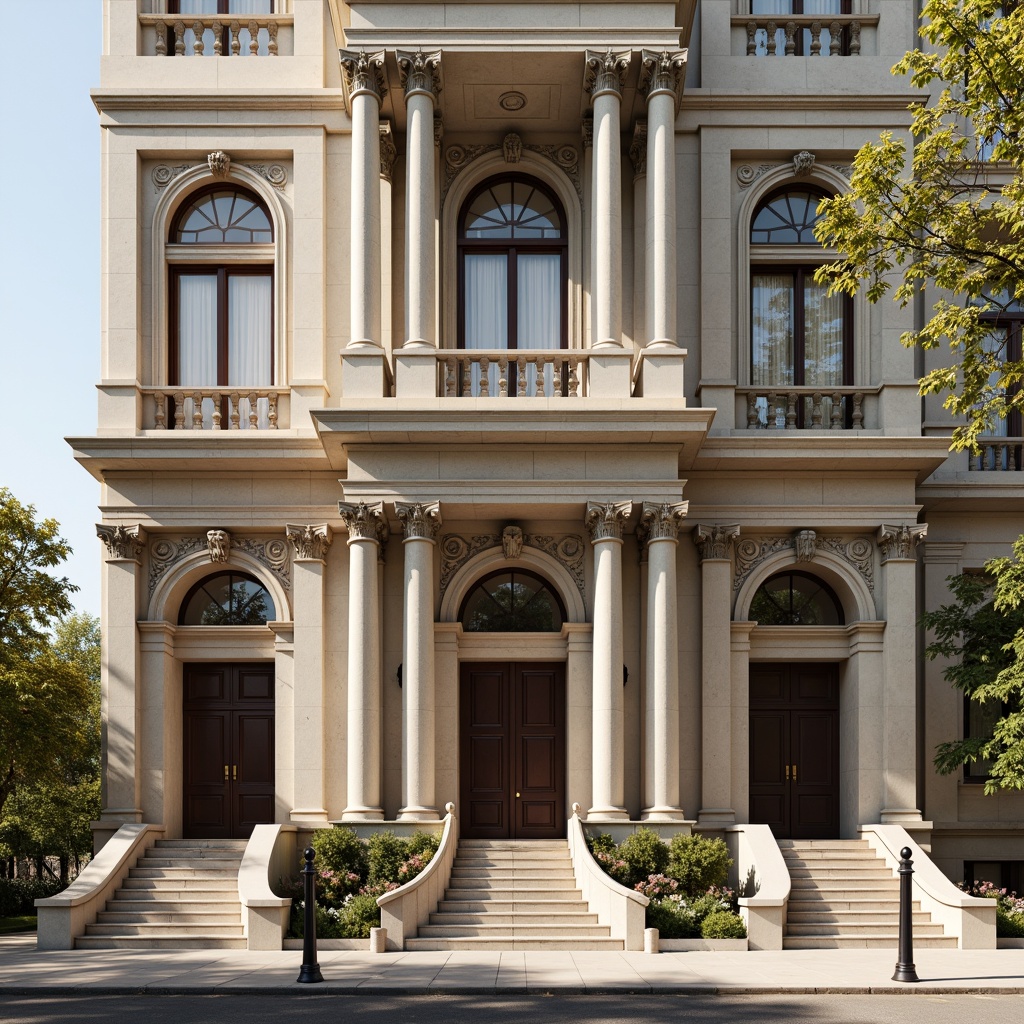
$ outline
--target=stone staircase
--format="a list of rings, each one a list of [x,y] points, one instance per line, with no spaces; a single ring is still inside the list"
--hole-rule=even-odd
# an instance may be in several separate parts
[[[74,940],[76,948],[107,949],[193,949],[197,948],[246,949],[238,891],[238,872],[246,845],[245,840],[157,840],[129,873],[94,923],[87,926],[85,935]]]
[[[459,844],[448,888],[429,924],[420,927],[416,938],[405,941],[409,950],[623,950],[623,941],[610,938],[608,927],[600,926],[576,886],[566,840],[462,840]]]
[[[898,940],[899,880],[865,840],[779,840],[778,844],[788,867],[792,885],[783,944],[783,949],[860,948],[888,948],[896,952]],[[916,901],[913,905],[913,939],[915,948],[957,947],[957,938],[944,935],[942,925],[931,923],[931,916]]]

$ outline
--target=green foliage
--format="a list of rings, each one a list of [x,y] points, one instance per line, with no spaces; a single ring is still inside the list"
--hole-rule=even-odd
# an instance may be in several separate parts
[[[657,833],[647,827],[641,827],[629,836],[618,848],[618,857],[625,861],[629,869],[629,880],[627,884],[634,885],[645,880],[651,875],[664,873],[669,861],[669,849]]]
[[[1016,938],[1024,938],[1024,914],[1007,912],[1000,904],[997,908],[996,929],[997,937]]]
[[[658,928],[660,938],[675,939],[695,938],[700,936],[700,927],[684,903],[669,898],[651,902],[646,909],[645,927]]]
[[[435,832],[415,831],[406,842],[406,854],[408,858],[416,856],[422,857],[428,863],[440,846],[441,833]]]
[[[324,896],[338,901],[348,894],[356,892],[366,881],[368,873],[368,863],[367,846],[350,827],[335,827],[328,829],[318,829],[313,834],[311,845],[317,854],[314,863],[318,871],[318,892]]]
[[[610,854],[615,853],[617,847],[615,841],[610,833],[598,833],[593,835],[587,834],[586,837],[587,844],[591,852],[595,854],[599,852]]]
[[[698,834],[688,835],[680,834],[673,837],[668,850],[669,855],[666,873],[678,881],[683,893],[689,897],[696,897],[713,887],[720,887],[726,884],[732,863],[726,844],[719,838],[708,838]]]
[[[369,881],[371,885],[382,882],[396,881],[402,864],[407,858],[405,842],[389,830],[382,830],[374,833],[368,841],[369,863]]]
[[[945,407],[966,421],[953,432],[953,448],[978,450],[978,439],[1015,408],[1024,410],[1024,363],[992,344],[990,318],[1024,298],[1024,106],[1024,62],[1019,45],[1024,35],[1024,6],[993,0],[927,0],[920,31],[930,48],[908,52],[892,71],[923,91],[906,138],[883,132],[879,142],[865,145],[855,158],[850,191],[823,203],[815,235],[823,245],[838,249],[845,258],[822,267],[815,276],[833,290],[854,295],[866,281],[868,301],[876,302],[891,289],[894,300],[904,307],[930,286],[942,293],[923,326],[902,336],[903,345],[931,349],[948,344],[951,362],[928,373],[921,381],[921,394],[946,394]],[[906,145],[914,138],[909,167]]]
[[[706,939],[738,939],[746,937],[745,924],[740,916],[730,911],[715,911],[703,919],[700,928],[701,936]]]
[[[0,918],[36,914],[35,900],[49,897],[57,894],[63,887],[59,881],[47,880],[37,878],[0,879]]]
[[[352,897],[341,910],[340,918],[341,938],[368,938],[372,927],[380,927],[380,911],[376,901],[376,896],[365,894],[360,894]]]
[[[1024,788],[1024,536],[1014,543],[1012,556],[990,560],[985,567],[988,575],[964,574],[947,578],[954,602],[922,615],[920,623],[934,635],[924,651],[928,659],[949,659],[943,676],[970,699],[982,703],[993,701],[1008,708],[996,722],[991,736],[971,737],[940,743],[933,763],[941,774],[950,774],[966,763],[982,759],[991,762],[984,792]]]

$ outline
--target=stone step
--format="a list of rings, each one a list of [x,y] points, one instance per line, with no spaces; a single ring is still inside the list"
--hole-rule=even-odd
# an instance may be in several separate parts
[[[571,929],[559,924],[543,925],[517,924],[493,924],[452,926],[446,925],[423,925],[419,927],[417,935],[421,938],[436,938],[485,937],[506,938],[529,937],[554,938],[569,937],[574,938],[606,938],[610,936],[609,927],[594,925]]]
[[[587,904],[580,898],[569,900],[532,900],[519,898],[506,900],[443,900],[438,905],[438,913],[453,914],[530,913],[558,914],[586,912]]]
[[[883,866],[879,867],[869,866],[830,866],[824,867],[794,866],[789,869],[791,879],[809,878],[826,880],[838,878],[843,879],[873,879],[898,881],[889,869]]]
[[[203,936],[207,937],[228,938],[243,936],[244,932],[241,923],[233,925],[179,925],[155,923],[127,924],[109,924],[98,923],[86,925],[86,936],[106,936],[110,937],[151,936],[158,938],[182,938]]]
[[[97,914],[97,924],[123,925],[146,924],[202,925],[227,926],[241,925],[241,910],[240,906],[233,911],[180,911],[176,910],[144,911],[102,911]]]
[[[157,839],[153,848],[162,849],[193,850],[228,850],[242,852],[246,849],[247,840],[203,839]]]
[[[523,840],[514,840],[506,839],[496,840],[474,839],[463,839],[459,841],[458,851],[486,849],[495,850],[524,850],[528,851],[551,850],[567,851],[567,843],[566,839],[542,840],[527,839]]]
[[[154,870],[182,869],[186,868],[220,872],[237,876],[241,863],[241,858],[206,857],[202,858],[155,857],[148,855],[137,864],[137,869]]]
[[[810,892],[801,892],[801,899],[790,899],[788,903],[788,914],[804,912],[824,913],[836,913],[861,911],[868,912],[891,911],[898,906],[898,898],[868,899],[845,899],[825,900],[820,893],[815,893],[813,899]],[[915,901],[911,904],[914,912],[920,911],[921,907],[920,903]]]
[[[75,949],[176,949],[247,949],[247,940],[243,937],[230,937],[207,935],[180,937],[86,935],[75,939]]]
[[[514,880],[520,880],[509,878],[496,878],[487,877],[457,878],[451,878],[449,888],[453,890],[464,889],[514,889],[531,890],[560,889],[564,890],[574,888],[571,884],[573,878],[557,878],[535,877],[527,879],[521,879],[523,885],[509,885]]]
[[[787,909],[787,925],[835,924],[845,928],[847,924],[862,923],[899,925],[899,912],[897,907],[890,907],[888,911],[856,911],[840,912],[831,911],[800,912]],[[931,914],[926,912],[913,913],[913,925],[931,925]]]
[[[522,880],[545,880],[552,879],[571,880],[575,877],[572,868],[500,867],[495,868],[461,867],[456,864],[452,869],[451,877],[461,879]]]
[[[170,892],[183,890],[200,891],[232,891],[237,893],[237,877],[214,876],[210,878],[189,876],[181,876],[170,878],[156,877],[158,878],[129,876],[122,881],[121,889],[134,889]]]
[[[827,871],[860,871],[867,870],[882,871],[890,875],[894,874],[882,861],[859,858],[852,858],[846,859],[829,857],[829,858],[808,859],[790,857],[786,859],[786,865],[791,874],[795,871],[805,871],[813,873],[821,873]]]
[[[598,916],[584,911],[565,913],[520,912],[500,913],[450,913],[440,909],[436,912],[431,913],[429,923],[438,926],[510,925],[515,926],[528,926],[533,925],[558,926],[566,930],[598,925]]]
[[[813,850],[781,850],[784,858],[787,862],[800,861],[811,863],[834,860],[843,863],[853,862],[872,863],[884,863],[872,851],[854,850],[841,850],[817,849]]]
[[[523,937],[414,938],[406,940],[406,948],[411,951],[579,951],[623,951],[623,941],[619,939],[597,937],[591,938],[563,938]]]
[[[163,889],[117,889],[108,904],[117,902],[119,910],[122,901],[140,907],[174,907],[238,905],[239,901],[237,887],[233,890],[190,890],[178,893]]]
[[[898,940],[888,936],[868,935],[860,935],[855,937],[835,936],[783,936],[783,949],[827,949],[868,948],[890,949],[896,956]],[[922,936],[919,940],[915,934],[914,944],[915,949],[926,948],[957,948],[957,941],[956,937],[938,936]]]
[[[582,893],[577,889],[541,889],[522,887],[464,888],[451,888],[445,891],[445,900],[454,902],[471,901],[530,901],[553,900],[582,902]]]
[[[852,937],[862,934],[868,934],[898,938],[899,929],[898,920],[891,924],[864,922],[845,922],[840,926],[835,923],[807,924],[792,924],[787,922],[785,934],[795,936],[816,936],[836,935]],[[919,936],[942,936],[944,932],[941,924],[923,924],[914,926],[914,941],[916,942]]]
[[[864,892],[868,891],[880,893],[899,892],[899,881],[895,878],[866,878],[834,877],[816,879],[808,877],[791,877],[791,889],[801,893],[800,898],[804,898],[802,893],[815,891],[828,892]]]
[[[141,866],[131,868],[127,877],[137,879],[207,879],[211,880],[237,879],[237,871],[223,870],[219,871],[213,868],[197,867],[181,865],[170,867],[155,867]]]
[[[789,849],[801,850],[824,849],[851,850],[858,849],[871,852],[871,848],[867,840],[848,840],[828,839],[808,840],[778,839],[777,844],[782,851]]]

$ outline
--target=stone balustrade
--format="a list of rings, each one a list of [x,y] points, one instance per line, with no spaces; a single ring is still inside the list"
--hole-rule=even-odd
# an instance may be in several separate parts
[[[748,15],[732,17],[732,25],[744,27],[746,34],[746,56],[801,56],[806,57],[829,56],[860,56],[862,46],[861,35],[864,24],[876,24],[878,19],[847,15],[810,15],[771,14],[767,15]]]
[[[461,350],[439,350],[436,355],[442,371],[441,392],[442,397],[486,397],[504,398],[517,397],[578,398],[586,393],[586,367],[590,352],[579,350]]]
[[[745,396],[747,429],[788,430],[804,429],[827,430],[864,429],[863,402],[865,395],[876,390],[851,387],[827,388],[809,386],[795,387],[777,387],[737,388],[737,395]]]
[[[278,34],[280,28],[293,25],[293,15],[182,15],[178,17],[163,15],[138,15],[143,30],[150,29],[154,30],[152,55],[160,56],[279,56]]]
[[[1005,472],[1015,472],[1024,470],[1024,437],[1010,437],[1000,438],[986,437],[979,440],[980,450],[976,453],[970,453],[968,467],[970,471]]]
[[[152,430],[240,430],[276,430],[279,426],[279,399],[286,391],[265,388],[195,387],[176,388],[145,388],[142,392],[153,400]]]

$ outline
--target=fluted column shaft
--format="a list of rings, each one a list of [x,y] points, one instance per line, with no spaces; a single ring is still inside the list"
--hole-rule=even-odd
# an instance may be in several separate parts
[[[622,558],[622,524],[630,516],[631,502],[611,503],[588,503],[586,523],[591,534],[594,553],[592,785],[592,806],[587,812],[589,818],[629,818],[624,803],[624,736]]]
[[[437,820],[439,816],[434,804],[435,755],[434,614],[434,548],[441,521],[438,503],[423,504],[398,502],[395,510],[405,527],[404,547],[405,569],[404,595],[402,801],[399,818],[403,820]]]

